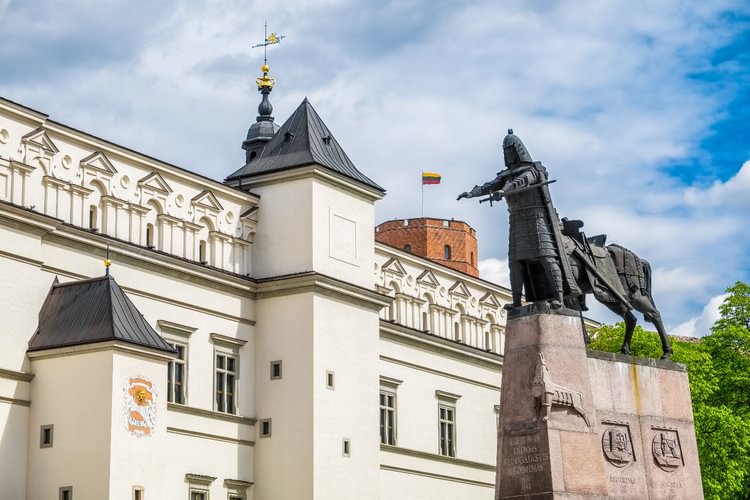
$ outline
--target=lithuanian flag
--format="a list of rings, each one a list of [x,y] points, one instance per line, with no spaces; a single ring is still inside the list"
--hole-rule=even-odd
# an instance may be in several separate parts
[[[422,172],[422,185],[440,184],[441,180],[441,175],[437,173],[431,172]]]

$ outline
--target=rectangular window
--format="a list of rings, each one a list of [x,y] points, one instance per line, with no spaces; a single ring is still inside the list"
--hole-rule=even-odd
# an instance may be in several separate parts
[[[441,455],[452,457],[456,457],[455,446],[455,425],[456,421],[455,406],[442,403],[438,405],[439,425],[439,451]]]
[[[282,379],[282,361],[278,360],[279,361],[272,361],[270,365],[270,376],[271,380]]]
[[[168,342],[177,352],[177,356],[168,363],[168,390],[167,397],[169,402],[180,404],[186,404],[186,365],[187,355],[186,357],[187,346],[177,342]]]
[[[53,446],[54,430],[54,425],[43,425],[40,429],[40,448],[47,448]]]
[[[350,457],[351,455],[351,440],[348,438],[344,438],[342,442],[342,455],[345,457]]]
[[[133,500],[144,500],[144,489],[141,487],[134,487],[133,490]]]
[[[261,419],[259,423],[260,423],[260,438],[266,437],[270,437],[272,434],[272,419]]]
[[[334,390],[335,388],[335,375],[333,371],[328,370],[327,372],[326,370],[326,388],[330,390]]]
[[[236,355],[222,352],[217,352],[215,358],[215,402],[217,411],[233,414],[237,414],[236,397],[236,392],[238,361]]]
[[[200,490],[192,489],[190,491],[190,495],[189,499],[192,500],[208,500],[208,492],[204,490]]]
[[[382,444],[396,445],[396,394],[393,392],[382,390],[380,392],[380,438]]]
[[[59,492],[59,500],[73,500],[73,490],[72,486],[67,486],[65,487],[60,487]]]

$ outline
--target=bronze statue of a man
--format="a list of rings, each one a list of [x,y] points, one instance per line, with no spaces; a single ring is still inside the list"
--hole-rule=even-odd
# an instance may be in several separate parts
[[[495,179],[461,194],[457,199],[489,195],[488,201],[506,200],[510,217],[509,254],[510,279],[514,306],[520,307],[523,289],[529,302],[547,300],[553,308],[562,307],[564,298],[564,280],[561,263],[564,258],[560,237],[559,221],[556,212],[552,206],[547,186],[550,182],[546,169],[540,162],[534,162],[521,140],[510,130],[503,142],[504,158],[506,169],[498,173]]]

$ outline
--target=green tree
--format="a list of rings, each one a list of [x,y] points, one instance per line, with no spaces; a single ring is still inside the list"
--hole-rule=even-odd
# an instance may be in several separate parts
[[[750,286],[739,281],[727,290],[728,296],[720,308],[720,318],[713,327],[710,335],[694,342],[669,338],[673,351],[672,360],[687,365],[705,497],[709,499],[750,499]],[[590,348],[610,352],[619,352],[623,340],[625,327],[622,322],[612,326],[604,325],[593,332]],[[637,356],[657,358],[662,354],[659,338],[655,332],[647,332],[637,325],[631,344],[631,352]]]

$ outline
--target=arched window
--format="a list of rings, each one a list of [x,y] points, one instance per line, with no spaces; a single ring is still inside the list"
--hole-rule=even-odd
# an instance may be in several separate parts
[[[445,245],[444,248],[444,260],[450,260],[451,258],[451,249],[450,245]]]
[[[410,253],[411,253],[412,249],[410,244],[405,244],[403,248],[404,251]]]

